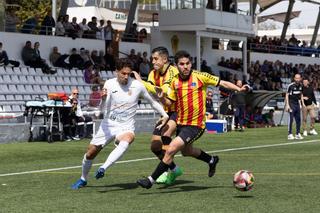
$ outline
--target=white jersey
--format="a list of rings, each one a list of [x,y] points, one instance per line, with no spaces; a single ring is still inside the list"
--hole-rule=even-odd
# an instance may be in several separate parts
[[[105,117],[104,122],[105,122],[112,126],[117,125],[121,125],[133,127],[135,123],[135,119],[134,119],[137,110],[139,97],[142,97],[148,100],[154,108],[158,111],[164,116],[166,115],[163,110],[162,106],[157,102],[153,100],[142,83],[132,78],[129,77],[127,85],[122,85],[118,82],[117,77],[106,81],[104,87],[107,91],[107,97],[104,112],[105,110]]]

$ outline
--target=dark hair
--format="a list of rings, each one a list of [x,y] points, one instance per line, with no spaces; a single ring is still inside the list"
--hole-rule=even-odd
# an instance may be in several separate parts
[[[169,57],[169,53],[167,48],[162,46],[158,46],[160,47],[157,47],[152,50],[152,54],[156,53],[157,51],[159,55],[163,55],[167,57],[168,58]]]
[[[179,51],[175,54],[175,55],[174,59],[176,64],[178,63],[179,59],[184,58],[188,58],[189,60],[191,56],[190,55],[187,51],[181,50]]]
[[[125,67],[127,67],[131,69],[132,69],[132,64],[128,59],[124,58],[120,59],[119,58],[116,62],[116,69],[119,71]]]

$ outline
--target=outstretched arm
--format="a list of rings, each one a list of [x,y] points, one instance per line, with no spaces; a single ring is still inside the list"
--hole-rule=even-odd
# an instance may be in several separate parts
[[[250,88],[249,87],[248,85],[243,85],[241,88],[236,85],[232,83],[227,81],[221,80],[219,84],[219,86],[221,86],[227,89],[231,89],[230,90],[241,92],[239,91],[246,91]]]

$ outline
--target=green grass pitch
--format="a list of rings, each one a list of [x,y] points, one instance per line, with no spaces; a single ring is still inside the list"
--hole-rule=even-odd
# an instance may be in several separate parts
[[[175,185],[166,187],[162,185],[155,185],[149,190],[138,187],[135,182],[138,178],[149,175],[158,163],[156,159],[146,159],[154,156],[149,150],[151,134],[138,134],[136,140],[122,159],[120,164],[116,164],[108,170],[105,177],[96,181],[93,176],[98,167],[94,166],[91,171],[87,187],[76,191],[70,189],[71,184],[80,177],[81,168],[63,169],[46,172],[19,174],[8,176],[3,176],[6,174],[57,168],[80,166],[88,141],[72,142],[58,142],[50,144],[41,142],[6,144],[0,145],[0,212],[140,212],[207,212],[246,212],[320,212],[319,194],[320,190],[320,141],[319,136],[307,136],[301,144],[293,144],[298,141],[287,141],[286,126],[277,128],[248,129],[243,133],[237,132],[215,135],[205,133],[194,145],[212,153],[216,151],[220,158],[216,175],[211,178],[207,177],[207,165],[198,160],[184,157],[176,157],[174,161],[184,169],[184,175],[178,178]],[[241,169],[246,169],[252,171],[255,177],[255,184],[253,190],[248,192],[237,191],[232,184],[233,174]],[[109,144],[96,159],[93,163],[102,163],[113,148],[114,144]],[[144,159],[136,162],[122,162],[133,159]],[[238,150],[242,147],[248,148]]]

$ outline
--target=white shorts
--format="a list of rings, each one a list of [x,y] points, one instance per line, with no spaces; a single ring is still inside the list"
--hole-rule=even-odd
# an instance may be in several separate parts
[[[90,144],[103,147],[110,143],[110,142],[118,137],[118,136],[129,132],[134,134],[134,125],[123,125],[123,123],[111,122],[110,122],[103,120],[97,132],[94,136],[90,143]]]

